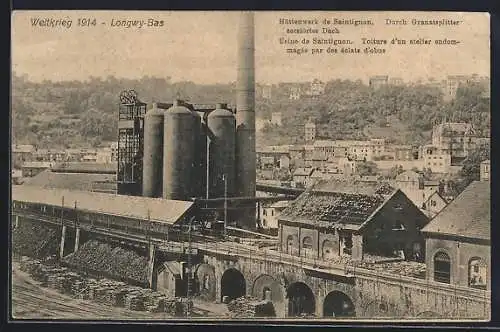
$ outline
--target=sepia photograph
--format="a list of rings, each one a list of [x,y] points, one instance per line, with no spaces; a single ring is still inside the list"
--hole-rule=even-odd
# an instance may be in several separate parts
[[[11,15],[11,174],[9,283],[11,320],[41,320],[173,322],[243,321],[282,322],[486,322],[491,319],[490,162],[490,17],[488,13],[367,11],[49,11],[19,10]]]

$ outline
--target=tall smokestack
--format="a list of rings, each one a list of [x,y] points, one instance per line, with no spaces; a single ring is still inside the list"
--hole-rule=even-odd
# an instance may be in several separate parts
[[[250,11],[241,13],[238,37],[237,88],[236,102],[237,106],[236,119],[236,157],[237,179],[237,190],[239,196],[255,197],[256,193],[256,159],[255,136],[255,62],[254,55],[255,51],[254,40],[254,14]],[[242,210],[242,213],[238,221],[239,226],[248,229],[255,229],[255,224],[256,214],[255,203],[251,203]]]

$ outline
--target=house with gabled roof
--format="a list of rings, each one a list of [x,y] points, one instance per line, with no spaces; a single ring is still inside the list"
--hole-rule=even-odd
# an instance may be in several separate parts
[[[430,195],[423,203],[422,206],[422,210],[426,213],[428,217],[432,218],[436,215],[447,206],[448,202],[438,191],[436,191]]]
[[[298,184],[300,184],[304,186],[308,184],[309,182],[310,177],[313,172],[314,168],[298,168],[294,171],[293,176],[293,181]]]

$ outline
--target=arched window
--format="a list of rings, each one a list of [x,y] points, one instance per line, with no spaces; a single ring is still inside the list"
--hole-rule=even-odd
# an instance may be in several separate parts
[[[475,257],[470,260],[468,268],[469,273],[468,284],[470,287],[482,289],[486,289],[487,267],[486,263],[480,257]]]
[[[287,238],[286,247],[286,253],[288,254],[292,254],[293,250],[294,242],[294,237],[291,235],[290,234]]]
[[[313,242],[311,237],[307,236],[303,238],[302,243],[302,248],[301,255],[305,257],[312,257],[314,256],[313,251]]]
[[[322,249],[322,255],[323,259],[329,259],[333,258],[334,254],[334,247],[333,242],[329,241],[330,240],[326,240],[323,242]]]
[[[313,242],[311,237],[307,236],[303,238],[303,248],[306,249],[312,249],[313,245]]]
[[[451,279],[451,262],[449,256],[444,252],[438,252],[434,257],[434,280],[438,282],[446,283],[450,283]]]

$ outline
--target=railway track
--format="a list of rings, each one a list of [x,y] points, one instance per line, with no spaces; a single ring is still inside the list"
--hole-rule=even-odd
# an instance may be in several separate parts
[[[15,318],[24,318],[29,319],[37,318],[80,319],[142,319],[168,319],[168,315],[161,313],[154,313],[130,311],[124,308],[111,307],[94,302],[83,300],[75,299],[68,295],[58,293],[57,291],[43,287],[33,281],[23,273],[15,270],[13,274],[12,301],[12,313]]]
[[[66,319],[89,320],[117,319],[144,320],[155,320],[160,321],[179,318],[175,318],[165,313],[152,313],[144,311],[134,311],[124,308],[108,306],[100,303],[86,300],[76,299],[68,295],[59,293],[55,290],[41,286],[26,273],[19,270],[18,263],[14,263],[12,275],[12,289],[11,313],[14,319]],[[191,313],[191,317],[223,317],[223,310],[219,307],[215,307],[210,303],[203,304],[198,301],[194,305],[193,309]]]

